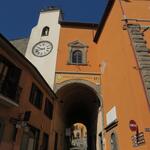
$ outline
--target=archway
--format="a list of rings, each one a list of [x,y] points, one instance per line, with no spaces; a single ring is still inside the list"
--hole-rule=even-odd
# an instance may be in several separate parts
[[[82,83],[70,83],[58,89],[56,93],[57,94],[59,103],[58,103],[61,114],[61,118],[63,118],[60,123],[64,125],[61,126],[64,126],[64,132],[68,132],[72,125],[77,122],[83,123],[86,126],[87,130],[87,150],[96,150],[96,142],[97,128],[98,112],[99,108],[101,105],[100,100],[96,91],[91,87]],[[68,144],[68,141],[67,136],[71,136],[67,133],[65,133],[64,143],[64,150],[69,150],[70,148],[70,144]]]
[[[87,148],[87,129],[85,125],[81,123],[74,123],[71,127],[71,134],[70,138],[71,144],[71,149],[76,149],[74,148],[79,149],[86,150]]]

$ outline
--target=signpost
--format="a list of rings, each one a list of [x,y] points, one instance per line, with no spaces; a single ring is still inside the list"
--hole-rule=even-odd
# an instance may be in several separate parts
[[[131,137],[133,146],[136,147],[141,145],[145,143],[144,134],[145,133],[141,132],[139,133],[138,125],[137,124],[134,120],[130,120],[129,123],[129,127],[132,132],[136,132],[136,134]]]
[[[144,134],[145,133],[141,132],[137,135],[133,135],[131,138],[132,139],[132,143],[133,147],[137,147],[145,143]]]

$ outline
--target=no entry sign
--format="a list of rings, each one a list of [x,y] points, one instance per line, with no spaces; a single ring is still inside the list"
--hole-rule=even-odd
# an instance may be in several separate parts
[[[129,127],[131,131],[137,131],[138,129],[138,127],[135,121],[134,120],[130,120],[129,123]]]

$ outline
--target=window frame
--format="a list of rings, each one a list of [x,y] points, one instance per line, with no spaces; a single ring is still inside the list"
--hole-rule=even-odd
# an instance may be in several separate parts
[[[42,145],[41,146],[42,150],[48,150],[49,148],[49,135],[47,133],[43,132],[42,139]]]
[[[75,50],[72,52],[72,56],[71,60],[72,64],[82,64],[83,60],[83,56],[81,55],[83,55],[81,50]],[[77,55],[77,56],[76,57],[76,55]]]
[[[53,103],[47,98],[45,98],[45,104],[44,109],[44,113],[51,121],[53,117],[53,109],[54,111]],[[48,111],[49,111],[49,112],[48,113]]]
[[[2,55],[0,55],[0,93],[5,96],[9,98],[14,101],[14,102],[19,103],[19,98],[21,90],[21,87],[20,89],[19,84],[21,76],[22,70],[8,59],[8,58]]]
[[[0,143],[3,139],[4,131],[5,127],[5,123],[3,119],[0,118],[0,125],[1,123],[0,130]]]
[[[47,26],[45,26],[42,30],[41,35],[42,36],[40,37],[49,36],[49,34],[50,28]]]
[[[43,101],[43,92],[35,85],[37,84],[32,83],[32,86],[31,87],[29,100],[31,104],[33,104],[36,108],[41,109],[42,109]],[[41,101],[39,102],[37,102],[37,99]]]
[[[118,148],[114,150],[120,150],[119,149],[118,142],[118,138],[116,132],[112,131],[114,132],[111,132],[110,137],[110,149],[113,150],[115,149],[113,149],[112,144],[112,135],[116,136],[115,137],[115,140],[116,148]]]
[[[87,65],[87,52],[88,46],[87,45],[83,43],[78,40],[73,42],[72,42],[68,44],[68,63],[66,64],[71,65]],[[81,63],[79,62],[75,63],[74,61],[73,63],[73,53],[76,51],[80,51],[82,56],[81,58],[82,62]]]

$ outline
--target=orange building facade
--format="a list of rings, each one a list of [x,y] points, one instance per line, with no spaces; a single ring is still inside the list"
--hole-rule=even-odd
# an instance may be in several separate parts
[[[70,128],[76,123],[81,123],[85,125],[87,130],[87,150],[149,150],[150,148],[150,89],[150,32],[150,1],[120,0],[109,0],[102,18],[99,24],[89,23],[66,22],[62,20],[61,14],[60,10],[53,7],[45,11],[43,10],[40,14],[39,24],[33,28],[30,39],[25,39],[12,42],[19,50],[25,50],[23,53],[28,60],[34,65],[43,77],[43,82],[46,82],[53,90],[57,97],[53,103],[54,109],[51,121],[47,120],[41,111],[39,112],[24,100],[22,100],[23,104],[14,110],[18,111],[23,109],[26,111],[28,107],[33,111],[34,117],[31,119],[37,128],[41,128],[42,132],[48,132],[50,137],[49,146],[46,150],[50,149],[55,150],[67,150],[71,149],[70,140],[71,133]],[[24,75],[21,85],[26,80],[31,83],[33,79],[32,74]],[[46,89],[40,86],[41,80],[35,81],[44,93],[44,97],[48,96],[50,100],[49,91],[44,92]],[[14,44],[18,42],[26,42],[28,47],[24,48]],[[47,20],[55,18],[55,24],[48,24]],[[28,93],[28,87],[21,98],[25,100]],[[46,42],[50,45],[43,46]],[[39,145],[37,149],[41,149]],[[59,31],[56,36],[56,31]],[[37,148],[31,148],[33,150]]]
[[[66,117],[69,122],[80,121],[86,125],[88,134],[88,148],[93,150],[96,149],[106,149],[110,150],[125,149],[135,149],[146,150],[150,149],[150,145],[149,138],[150,140],[149,125],[150,127],[149,112],[149,63],[150,57],[149,53],[150,21],[150,1],[132,1],[109,1],[107,8],[97,30],[92,25],[88,24],[62,23],[61,26],[59,46],[58,51],[56,75],[55,82],[56,94],[60,95],[63,107],[67,113],[72,114],[72,115]],[[82,64],[74,64],[73,61],[74,50],[81,50],[82,52]],[[93,94],[88,95],[82,88],[85,88],[84,85],[93,89],[97,96],[89,97]],[[83,118],[80,118],[83,110],[86,114]],[[132,131],[130,126],[134,126],[137,128]],[[93,100],[91,103],[91,99],[96,99],[93,106]],[[91,113],[87,106],[91,106]],[[80,112],[80,104],[82,107],[82,111]],[[75,101],[71,103],[66,101]],[[79,106],[78,102],[78,98],[80,102]],[[87,102],[83,102],[86,98]],[[78,117],[73,114],[78,114]],[[89,117],[87,120],[85,116]],[[96,120],[96,122],[92,121],[90,120]],[[94,111],[97,113],[95,116]]]
[[[0,95],[0,150],[10,150],[40,149],[44,148],[51,149],[53,145],[52,137],[53,137],[52,133],[53,127],[53,106],[56,96],[40,74],[34,66],[8,41],[1,35],[0,36]]]

